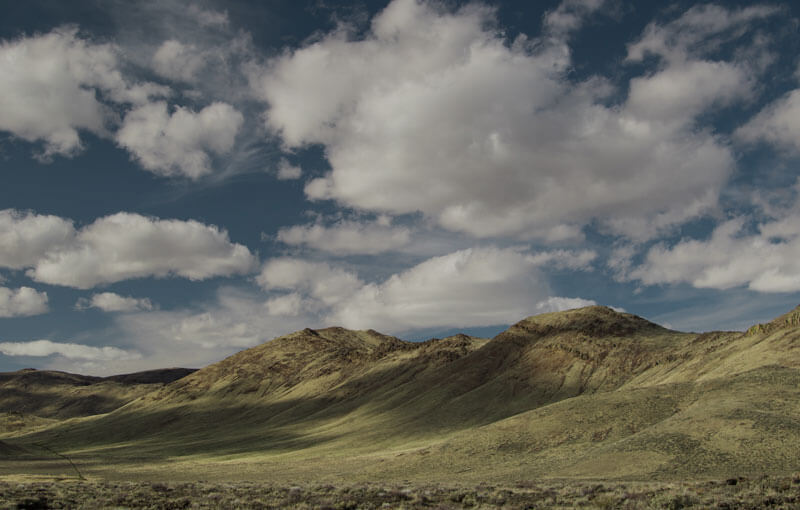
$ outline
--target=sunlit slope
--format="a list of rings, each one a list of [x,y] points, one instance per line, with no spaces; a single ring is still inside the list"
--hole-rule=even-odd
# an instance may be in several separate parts
[[[550,404],[480,427],[454,434],[441,442],[397,460],[392,470],[413,472],[423,477],[461,469],[494,480],[523,479],[527,476],[681,478],[699,476],[725,476],[791,472],[800,469],[800,308],[767,324],[755,326],[745,333],[723,332],[699,335],[675,343],[672,350],[660,358],[655,358],[617,390],[591,393]],[[479,466],[494,466],[490,471]]]
[[[73,448],[137,443],[140,439],[160,451],[182,454],[192,451],[231,453],[257,450],[282,451],[334,444],[363,450],[433,440],[450,433],[490,423],[578,395],[613,390],[669,358],[671,351],[690,342],[696,336],[672,332],[638,317],[600,306],[537,316],[519,322],[489,342],[461,335],[420,344],[407,342],[372,331],[351,331],[340,328],[299,331],[237,354],[151,393],[103,418],[58,429],[57,441]]]
[[[800,469],[800,348],[799,309],[746,332],[690,334],[671,331],[635,316],[599,306],[526,318],[488,342],[462,335],[415,344],[370,331],[351,331],[340,328],[299,331],[242,352],[145,395],[107,415],[70,422],[14,440],[12,444],[42,442],[83,457],[123,458],[127,455],[190,461],[186,469],[218,461],[246,463],[249,470],[279,470],[287,476],[443,479],[455,472],[465,479],[516,480],[531,476],[632,477],[716,476],[763,471],[782,472]]]

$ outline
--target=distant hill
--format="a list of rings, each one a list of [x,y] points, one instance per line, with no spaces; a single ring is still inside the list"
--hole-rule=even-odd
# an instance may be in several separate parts
[[[195,371],[191,369],[171,368],[103,378],[72,374],[63,372],[26,369],[13,372],[0,373],[0,434],[16,432],[54,423],[60,420],[108,413],[139,397],[152,391],[157,387],[172,382]]]
[[[39,442],[71,453],[89,465],[103,457],[98,476],[136,476],[203,478],[343,480],[424,480],[511,481],[550,476],[600,478],[675,478],[784,473],[800,470],[800,307],[770,323],[743,332],[680,333],[633,315],[596,306],[526,318],[490,340],[461,335],[414,344],[376,332],[331,328],[299,331],[238,353],[222,361],[147,391],[142,385],[102,408],[112,412],[78,420],[49,423],[34,432],[3,440],[18,446]],[[81,388],[120,383],[115,377],[101,381],[66,374],[41,376],[46,385]],[[52,411],[45,417],[54,420],[64,416]]]

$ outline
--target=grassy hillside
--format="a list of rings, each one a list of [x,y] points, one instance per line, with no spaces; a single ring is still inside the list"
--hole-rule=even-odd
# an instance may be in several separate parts
[[[668,479],[731,476],[762,473],[787,474],[800,469],[800,309],[744,332],[680,333],[603,306],[528,317],[489,341],[462,335],[415,344],[372,331],[351,331],[340,328],[300,331],[249,349],[135,398],[105,414],[68,420],[5,441],[9,448],[28,448],[29,458],[10,450],[0,469],[43,473],[68,468],[32,454],[30,445],[43,444],[70,455],[86,471],[105,477],[191,479],[349,480],[449,480],[509,482],[545,477]]]
[[[23,431],[54,424],[62,420],[108,413],[141,396],[193,372],[189,369],[176,368],[158,370],[101,378],[59,372],[28,369],[7,373],[0,373],[0,435],[16,434]]]

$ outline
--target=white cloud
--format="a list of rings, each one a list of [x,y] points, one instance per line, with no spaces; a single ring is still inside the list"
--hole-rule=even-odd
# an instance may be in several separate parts
[[[586,17],[602,7],[605,2],[604,0],[563,0],[556,9],[547,13],[544,18],[544,26],[552,33],[557,36],[562,36],[579,28]]]
[[[195,280],[250,272],[257,259],[245,246],[231,242],[226,231],[191,220],[163,220],[130,213],[119,213],[101,218],[78,231],[74,230],[71,222],[54,216],[43,216],[11,210],[0,211],[0,241],[8,241],[0,245],[0,266],[18,269],[29,268],[25,274],[39,282],[85,289],[101,284],[115,282],[133,278],[177,276]]]
[[[545,313],[556,312],[578,308],[596,305],[596,301],[579,298],[551,297],[536,304],[536,309],[538,313]]]
[[[90,299],[80,298],[76,304],[76,309],[86,309],[92,307],[108,312],[129,312],[153,310],[153,305],[149,298],[137,298],[122,296],[118,294],[110,292],[105,292],[92,295]]]
[[[0,342],[0,353],[9,356],[21,356],[44,357],[54,355],[58,355],[71,360],[91,360],[96,361],[129,360],[140,358],[138,353],[108,346],[98,347],[72,343],[60,343],[42,339],[28,342]]]
[[[47,34],[0,42],[0,130],[8,131],[29,142],[41,141],[45,143],[44,158],[56,154],[69,156],[82,148],[79,131],[84,130],[100,135],[107,135],[109,122],[113,121],[113,111],[97,97],[101,94],[107,99],[119,103],[144,103],[149,97],[167,94],[168,89],[148,83],[132,85],[121,75],[117,48],[109,44],[94,44],[79,37],[75,28],[58,28]]]
[[[29,287],[21,287],[17,289],[12,289],[4,287],[0,287],[0,317],[9,317],[30,316],[48,312],[48,297],[46,292],[39,292]]]
[[[52,215],[39,215],[28,212],[23,212],[11,209],[0,210],[0,267],[6,267],[12,269],[20,269],[34,265],[49,250],[67,245],[72,241],[75,235],[75,230],[71,221]]]
[[[748,232],[746,228],[746,218],[738,218],[727,221],[717,226],[708,240],[683,240],[671,247],[661,244],[653,247],[649,250],[643,263],[629,272],[628,279],[638,280],[645,284],[669,284],[686,282],[697,288],[728,289],[743,286],[759,292],[800,292],[800,210],[796,207],[785,215],[759,224],[756,232]]]
[[[313,262],[291,258],[278,258],[267,261],[261,272],[256,278],[257,283],[266,289],[281,289],[297,291],[307,295],[322,306],[333,306],[342,299],[357,292],[364,284],[355,273],[320,262]]]
[[[52,366],[62,370],[77,370],[105,373],[131,371],[160,366],[204,366],[236,351],[306,327],[316,328],[338,325],[355,329],[373,328],[383,332],[399,334],[433,328],[465,327],[507,324],[542,311],[590,304],[579,298],[549,298],[548,288],[537,268],[543,263],[522,251],[489,247],[463,250],[428,259],[407,270],[396,273],[374,283],[365,282],[353,270],[324,263],[286,257],[268,260],[256,280],[268,293],[249,293],[229,287],[220,288],[216,299],[197,310],[145,311],[115,315],[112,330],[116,336],[137,347],[142,356],[140,360],[106,363],[101,366],[60,362]]]
[[[391,277],[379,284],[367,284],[351,298],[338,306],[330,316],[331,321],[342,323],[346,327],[371,327],[388,331],[398,331],[431,327],[466,327],[508,323],[528,315],[535,305],[547,292],[547,286],[523,255],[515,251],[490,248],[474,248],[430,259]]]
[[[675,122],[682,124],[702,112],[734,101],[746,97],[750,94],[753,84],[751,80],[752,76],[747,68],[726,62],[704,61],[691,61],[670,64],[662,70],[650,76],[633,79],[630,84],[628,107],[632,113],[641,118],[656,119],[662,122]]]
[[[305,302],[299,293],[291,293],[269,299],[265,304],[268,315],[275,316],[298,316],[302,314],[304,310],[309,308],[310,303]]]
[[[548,290],[530,257],[516,250],[489,247],[468,249],[429,259],[407,270],[395,274],[378,283],[364,283],[355,273],[325,264],[293,259],[279,259],[268,261],[257,281],[266,289],[286,289],[292,292],[267,302],[268,311],[286,313],[290,316],[297,313],[317,315],[324,324],[336,324],[355,329],[371,328],[392,333],[435,327],[469,327],[510,323],[530,314],[547,295]]]
[[[411,233],[408,228],[392,226],[384,221],[364,222],[343,220],[330,226],[325,226],[318,223],[306,225],[299,225],[280,229],[277,235],[278,240],[289,245],[304,245],[319,250],[339,255],[360,254],[376,254],[401,248],[410,242]]]
[[[273,60],[254,81],[254,88],[269,105],[266,125],[281,137],[288,149],[322,143],[332,171],[307,183],[306,193],[310,199],[332,199],[354,208],[392,214],[422,212],[444,228],[483,237],[553,238],[553,232],[579,232],[581,226],[596,220],[613,231],[642,240],[712,209],[735,164],[731,149],[716,136],[696,126],[697,117],[708,109],[723,106],[750,94],[750,69],[740,61],[714,61],[704,56],[719,27],[702,25],[705,47],[697,48],[669,35],[680,30],[672,25],[653,25],[630,51],[631,61],[648,51],[669,54],[657,71],[633,80],[630,95],[622,105],[606,106],[605,99],[614,89],[599,77],[574,85],[564,76],[571,64],[568,47],[558,37],[509,43],[493,28],[493,10],[475,3],[451,13],[429,2],[396,0],[372,20],[371,31],[360,41],[339,30]],[[566,31],[600,3],[570,1],[549,15],[553,31]],[[731,19],[726,26],[772,12],[748,11],[746,15],[722,9]],[[649,43],[650,32],[661,34],[659,45]]]
[[[197,21],[201,26],[212,27],[218,27],[227,25],[229,22],[227,11],[221,12],[203,9],[196,4],[192,4],[184,11]]]
[[[185,352],[194,346],[211,351],[225,349],[250,347],[269,340],[277,336],[308,327],[321,327],[313,315],[305,311],[295,317],[289,315],[273,316],[268,314],[263,296],[247,294],[232,288],[222,288],[218,294],[215,302],[209,304],[201,311],[170,312],[164,313],[148,312],[123,316],[120,321],[131,331],[140,330],[139,336],[149,335],[161,342],[171,342],[174,348],[178,348]],[[197,352],[202,356],[208,356],[208,353]]]
[[[225,103],[216,102],[195,113],[185,108],[179,107],[170,115],[166,102],[154,102],[135,109],[126,115],[121,128],[116,134],[116,141],[133,154],[143,167],[159,175],[170,176],[179,175],[195,179],[211,172],[211,154],[223,155],[229,152],[233,147],[236,136],[244,121],[243,115],[231,106]]]
[[[752,119],[736,131],[735,135],[739,139],[746,142],[766,141],[779,147],[796,153],[800,152],[800,89],[796,89],[789,92],[774,102],[768,105]]]
[[[633,257],[638,253],[638,247],[633,244],[619,244],[614,246],[606,261],[606,266],[613,272],[613,278],[617,281],[626,281],[630,279],[629,275],[633,262]]]
[[[660,56],[671,62],[685,61],[689,52],[699,53],[715,51],[724,43],[742,36],[754,22],[768,18],[779,13],[780,9],[773,6],[754,6],[738,9],[730,9],[714,4],[699,4],[690,8],[674,21],[664,24],[651,23],[646,28],[641,38],[628,46],[628,59],[641,60],[648,54]]]
[[[106,375],[132,372],[160,367],[178,366],[199,368],[218,361],[242,349],[262,343],[281,335],[308,327],[324,327],[309,315],[291,316],[273,316],[266,313],[263,295],[248,294],[226,286],[218,290],[217,298],[205,304],[199,309],[173,310],[167,311],[155,310],[116,314],[112,315],[110,327],[91,338],[99,343],[111,335],[125,340],[126,345],[136,345],[136,356],[102,361],[57,358],[48,363],[46,368],[87,374]]]
[[[277,178],[280,180],[286,180],[299,179],[302,174],[302,169],[300,166],[292,165],[285,159],[280,159],[278,166]]]
[[[183,44],[175,39],[171,39],[166,41],[158,48],[153,56],[153,69],[162,76],[175,80],[192,81],[197,77],[198,72],[202,69],[205,64],[204,54],[194,44]]]
[[[751,23],[776,15],[779,9],[764,6],[750,7],[743,9],[727,9],[715,4],[693,6],[674,21],[661,25],[653,23],[647,26],[641,38],[628,46],[627,61],[638,62],[651,55],[661,58],[661,67],[654,73],[631,80],[628,108],[638,116],[666,122],[684,123],[705,111],[746,99],[750,97],[762,64],[769,61],[768,56],[752,54],[767,51],[756,37],[750,46],[742,45],[739,57],[729,61],[709,59],[708,55],[712,54],[724,43],[745,36]]]
[[[163,277],[174,275],[194,280],[202,280],[215,276],[248,273],[256,260],[245,246],[231,243],[226,231],[191,220],[161,220],[130,213],[118,213],[97,220],[80,231],[72,244],[62,249],[51,250],[26,273],[36,281],[85,289],[100,284],[150,276]]]

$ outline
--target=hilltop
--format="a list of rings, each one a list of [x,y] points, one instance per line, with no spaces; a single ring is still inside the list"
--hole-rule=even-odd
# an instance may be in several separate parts
[[[746,332],[685,333],[673,331],[634,315],[596,306],[525,318],[490,340],[461,335],[414,344],[374,331],[354,331],[341,328],[305,329],[262,344],[169,382],[163,379],[146,391],[142,384],[95,415],[60,421],[57,412],[39,418],[53,420],[30,432],[5,438],[7,455],[19,459],[7,469],[45,469],[18,451],[43,443],[71,455],[97,476],[127,478],[209,479],[354,480],[445,480],[457,473],[460,480],[511,481],[547,476],[590,478],[674,479],[763,473],[786,474],[796,470],[800,451],[800,330],[797,310]],[[120,383],[138,378],[108,378],[102,382],[59,373],[48,385],[62,377],[81,387]]]

